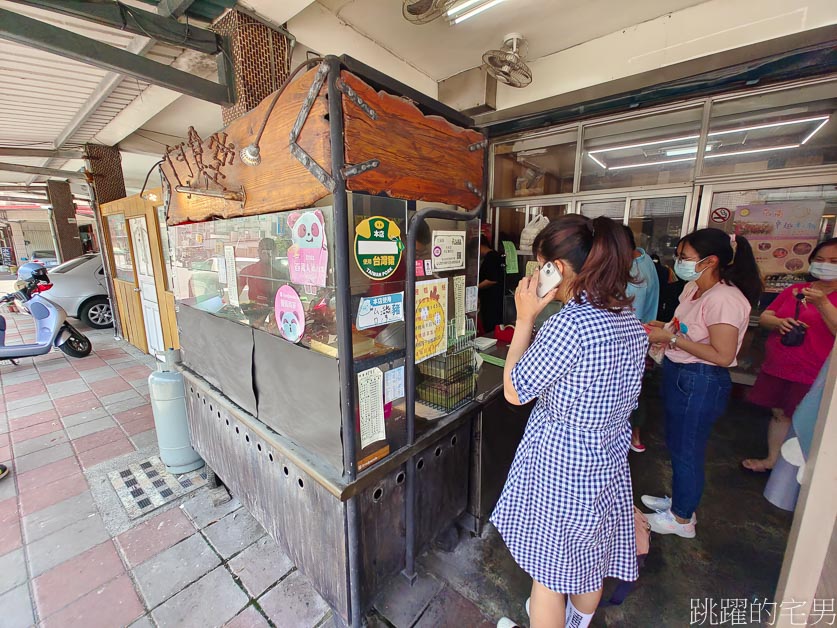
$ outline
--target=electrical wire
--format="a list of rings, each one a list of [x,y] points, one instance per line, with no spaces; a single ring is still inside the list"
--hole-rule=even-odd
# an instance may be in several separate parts
[[[148,183],[149,178],[154,169],[161,165],[165,160],[161,159],[153,165],[147,174],[144,183],[140,192],[138,196],[142,197]]]

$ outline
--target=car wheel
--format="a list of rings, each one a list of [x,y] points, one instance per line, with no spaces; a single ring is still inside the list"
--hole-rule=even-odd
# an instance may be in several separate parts
[[[95,329],[100,329],[112,327],[113,323],[113,314],[109,300],[105,297],[100,297],[87,301],[82,307],[79,312],[79,318],[86,324]]]

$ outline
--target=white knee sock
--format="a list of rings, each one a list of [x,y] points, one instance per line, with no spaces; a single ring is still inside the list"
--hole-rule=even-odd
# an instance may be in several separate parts
[[[589,614],[586,614],[577,609],[572,603],[570,596],[568,595],[567,597],[565,623],[565,628],[588,628],[593,617],[593,613]]]

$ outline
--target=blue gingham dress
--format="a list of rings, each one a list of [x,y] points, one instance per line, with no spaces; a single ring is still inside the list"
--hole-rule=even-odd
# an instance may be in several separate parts
[[[631,481],[627,458],[631,432],[629,416],[637,404],[648,345],[647,336],[639,320],[628,310],[620,314],[595,308],[585,300],[581,303],[571,302],[545,322],[535,340],[511,372],[511,380],[522,404],[538,397],[491,519],[517,562],[533,579],[554,591],[571,595],[599,590],[606,576],[632,581],[638,576]]]

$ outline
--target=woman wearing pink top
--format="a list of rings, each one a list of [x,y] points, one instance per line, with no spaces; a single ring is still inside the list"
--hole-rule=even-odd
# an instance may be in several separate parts
[[[784,290],[761,315],[759,322],[762,327],[772,331],[767,341],[765,362],[749,396],[751,402],[772,410],[773,416],[768,429],[768,456],[764,459],[746,459],[741,463],[745,468],[757,472],[764,472],[773,468],[787,434],[795,408],[807,393],[832,349],[837,331],[837,237],[818,244],[809,257],[810,273],[817,281],[793,285]],[[800,344],[786,345],[782,339],[796,327],[805,330]],[[800,306],[798,319],[796,315],[797,302]]]
[[[641,499],[646,506],[658,512],[647,517],[653,532],[691,538],[695,536],[695,511],[703,493],[705,450],[714,422],[725,411],[731,388],[728,367],[734,366],[748,325],[752,305],[758,300],[762,289],[761,277],[750,246],[746,238],[731,236],[720,230],[708,228],[696,231],[684,237],[678,244],[675,272],[686,284],[671,324],[654,321],[649,328],[650,343],[666,345],[663,374],[663,396],[666,426],[666,441],[670,454],[673,474],[671,498],[643,495]]]

